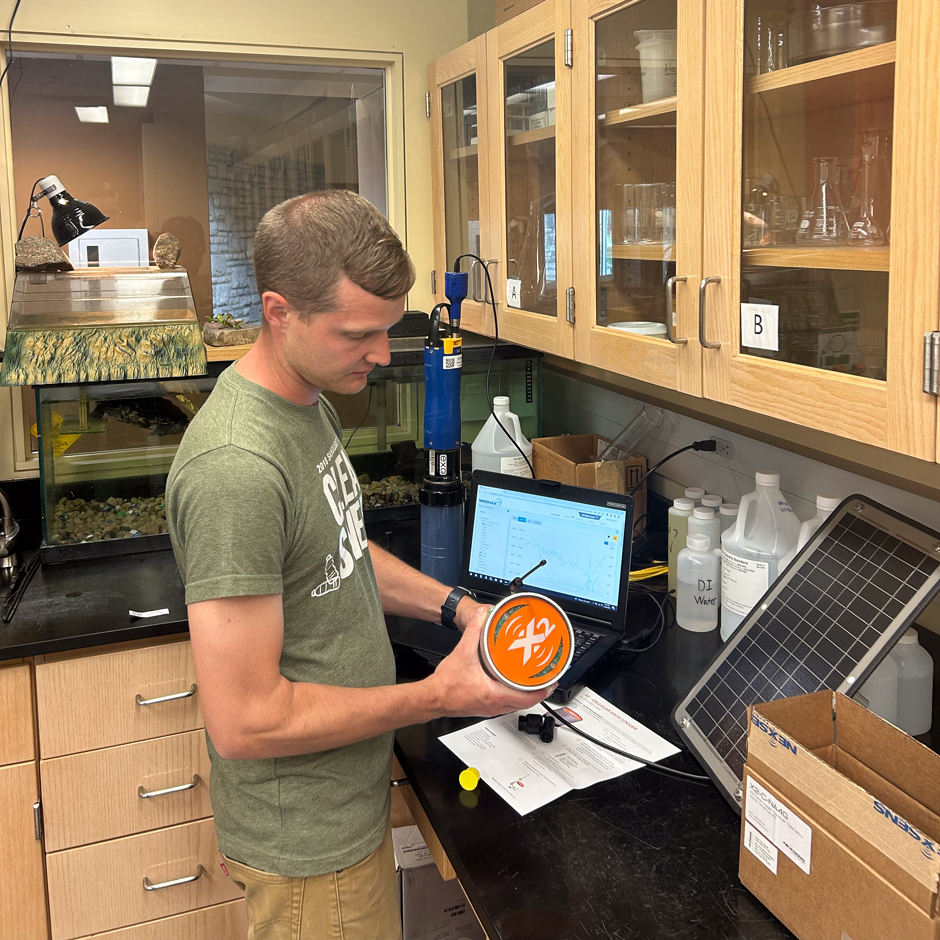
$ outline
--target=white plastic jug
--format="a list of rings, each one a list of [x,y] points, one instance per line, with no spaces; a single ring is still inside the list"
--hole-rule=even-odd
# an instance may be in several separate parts
[[[531,443],[522,433],[519,417],[509,410],[510,400],[508,396],[496,396],[493,400],[493,410],[504,428],[512,435],[512,439],[506,434],[491,414],[473,442],[472,447],[472,469],[493,471],[518,476],[531,477],[532,474],[526,460],[520,453],[520,449],[531,462],[533,448]]]
[[[757,490],[741,498],[735,525],[722,535],[721,637],[725,641],[739,625],[777,577],[780,569],[780,561],[796,545],[801,524],[779,488],[779,473],[758,472],[755,478]]]
[[[908,734],[915,735],[926,733],[931,728],[934,663],[931,656],[919,643],[917,629],[911,628],[900,638],[890,654],[897,666],[898,680],[897,725]]]
[[[807,543],[832,513],[841,504],[841,498],[835,495],[823,494],[818,494],[816,500],[817,514],[802,524],[796,545],[780,563],[780,571],[787,567],[797,554]]]

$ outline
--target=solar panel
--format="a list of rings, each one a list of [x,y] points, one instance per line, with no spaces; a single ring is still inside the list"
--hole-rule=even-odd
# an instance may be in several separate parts
[[[733,806],[740,811],[742,774],[746,756],[747,706],[828,688],[851,695],[867,678],[902,633],[940,589],[940,534],[860,496],[851,496],[840,505],[750,613],[673,712],[673,720],[680,734]]]

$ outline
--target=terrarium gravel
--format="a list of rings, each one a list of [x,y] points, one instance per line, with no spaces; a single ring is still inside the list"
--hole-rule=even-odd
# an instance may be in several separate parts
[[[373,482],[368,474],[362,474],[358,476],[363,496],[363,509],[369,509],[418,504],[419,487],[398,474]]]
[[[75,543],[167,533],[167,527],[164,493],[154,497],[122,499],[110,496],[106,501],[62,498],[56,503],[51,538],[52,544]]]

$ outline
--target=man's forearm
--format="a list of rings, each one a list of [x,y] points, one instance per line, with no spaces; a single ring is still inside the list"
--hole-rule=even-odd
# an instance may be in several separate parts
[[[435,623],[439,620],[441,608],[453,586],[445,586],[373,544],[369,548],[384,610],[388,614],[408,616]]]

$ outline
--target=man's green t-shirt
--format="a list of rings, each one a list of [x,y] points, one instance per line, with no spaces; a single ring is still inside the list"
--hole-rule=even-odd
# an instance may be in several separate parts
[[[395,683],[395,669],[366,538],[359,482],[338,437],[341,428],[335,410],[323,397],[313,406],[297,405],[246,379],[232,366],[226,370],[185,434],[167,480],[167,512],[172,542],[189,603],[245,595],[283,595],[284,639],[279,671],[289,680],[348,687],[371,687]],[[222,759],[208,740],[212,766],[210,789],[220,850],[231,858],[267,872],[299,878],[336,871],[361,861],[380,844],[386,829],[390,804],[389,783],[393,734],[389,733],[350,745],[307,755],[257,760]]]

